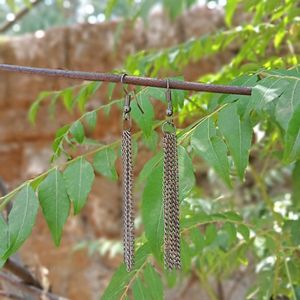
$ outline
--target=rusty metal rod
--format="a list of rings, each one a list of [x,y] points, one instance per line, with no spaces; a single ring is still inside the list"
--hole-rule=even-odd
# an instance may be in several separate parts
[[[12,72],[35,74],[42,76],[62,77],[66,78],[93,81],[114,82],[116,83],[121,82],[122,74],[99,73],[93,72],[71,71],[67,70],[53,69],[39,68],[22,66],[5,64],[0,64],[0,70]],[[252,88],[248,87],[231,86],[210,84],[173,80],[169,80],[169,89],[174,89],[217,93],[247,95],[251,95]],[[123,83],[142,86],[148,86],[160,88],[167,88],[167,80],[145,77],[130,76],[126,75],[123,79]]]

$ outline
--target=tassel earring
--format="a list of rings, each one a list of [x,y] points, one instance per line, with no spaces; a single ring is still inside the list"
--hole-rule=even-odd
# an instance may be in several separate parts
[[[169,80],[167,80],[167,88],[166,95],[168,106],[166,113],[168,119],[164,124],[162,128],[163,130],[163,151],[164,155],[163,164],[163,195],[164,217],[164,263],[166,270],[181,269],[180,246],[180,235],[179,212],[179,184],[178,161],[176,129],[172,118],[173,112],[171,93],[169,86]]]
[[[121,147],[121,151],[123,171],[123,237],[124,257],[124,261],[126,268],[128,272],[132,270],[134,263],[134,223],[133,200],[133,174],[132,151],[131,121],[130,113],[131,109],[130,103],[131,101],[131,95],[124,89],[126,95],[125,98],[123,118],[123,127]],[[123,74],[121,80],[122,84],[126,74]]]

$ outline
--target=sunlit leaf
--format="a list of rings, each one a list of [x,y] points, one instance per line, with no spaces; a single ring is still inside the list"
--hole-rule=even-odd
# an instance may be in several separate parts
[[[35,222],[35,220],[39,206],[37,197],[32,189],[29,185],[26,185],[17,195],[15,199],[14,204],[10,213],[8,217],[8,228],[7,226],[8,234],[8,240],[7,249],[4,255],[3,253],[3,258],[6,259],[11,255],[17,251],[24,242],[30,235]]]
[[[66,221],[69,214],[70,206],[70,201],[66,189],[64,180],[62,175],[56,168],[50,172],[45,180],[40,184],[38,192],[39,196],[39,199],[42,209],[44,215],[51,233],[53,239],[56,246],[59,246],[64,225]]]
[[[197,154],[198,154],[206,160],[208,164],[212,166],[215,170],[221,177],[230,187],[231,184],[229,174],[229,165],[227,155],[227,146],[220,137],[216,135],[216,129],[213,121],[209,118],[200,123],[194,131],[192,136],[191,143]]]
[[[237,109],[237,105],[234,103],[229,105],[220,111],[218,123],[220,130],[224,136],[233,159],[240,179],[243,179],[245,170],[248,164],[249,156],[249,152],[251,144],[252,138],[252,128],[249,121],[247,117],[242,119],[238,114]]]
[[[66,169],[63,174],[64,179],[66,184],[67,191],[70,198],[74,205],[74,213],[77,214],[79,213],[86,203],[87,197],[90,191],[95,177],[93,168],[91,164],[86,160],[82,156],[80,158],[71,163]]]
[[[93,163],[95,170],[99,173],[108,178],[112,180],[116,180],[118,177],[115,166],[115,162],[117,157],[115,151],[108,147],[103,150],[99,152],[94,156]]]
[[[163,167],[162,162],[158,162],[160,163],[150,172],[146,182],[142,198],[142,218],[145,230],[146,236],[149,242],[150,247],[155,256],[159,259],[163,258],[162,257],[161,249],[163,241],[163,212],[162,195],[162,191]]]

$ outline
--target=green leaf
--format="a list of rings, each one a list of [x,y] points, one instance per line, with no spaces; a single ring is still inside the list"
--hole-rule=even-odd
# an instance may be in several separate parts
[[[179,192],[180,200],[182,201],[189,193],[191,191],[195,184],[195,178],[194,174],[192,161],[184,147],[180,146],[178,146],[178,153],[179,175]]]
[[[69,214],[70,206],[70,201],[66,189],[63,177],[61,173],[56,169],[55,169],[50,172],[45,180],[40,184],[38,193],[39,195],[39,199],[42,209],[44,215],[51,233],[53,239],[56,246],[59,246],[61,239],[63,228]]]
[[[73,104],[73,90],[72,88],[68,88],[64,90],[63,90],[61,94],[59,95],[62,97],[65,108],[70,112],[72,112]]]
[[[110,148],[105,148],[105,149],[99,152],[94,156],[93,163],[95,170],[104,176],[112,180],[117,180],[118,176],[115,167],[115,162],[117,158],[117,157],[114,150]]]
[[[182,268],[184,272],[189,272],[191,267],[191,263],[192,257],[191,249],[189,248],[189,244],[184,240],[186,239],[181,238],[181,254]]]
[[[192,241],[195,246],[195,255],[197,255],[198,256],[201,251],[202,251],[205,246],[205,240],[203,236],[200,232],[198,228],[196,227],[194,227],[189,230],[190,237]]]
[[[242,224],[240,224],[239,226],[238,224],[237,230],[243,237],[245,240],[246,241],[248,242],[249,241],[250,233],[249,229],[246,225]]]
[[[293,204],[295,208],[299,208],[300,206],[300,200],[299,202],[300,196],[300,160],[298,160],[295,165],[293,170],[292,177],[292,198]]]
[[[154,130],[152,130],[150,136],[147,136],[143,135],[143,142],[150,150],[154,152],[157,148],[157,144],[158,144],[159,137],[158,133]]]
[[[108,0],[105,8],[105,18],[108,19],[111,17],[112,13],[112,12],[114,8],[118,2],[117,0]]]
[[[291,162],[298,159],[300,156],[300,104],[299,104],[294,113],[288,125],[287,131],[285,135],[284,161],[285,160],[287,162]]]
[[[300,80],[290,80],[289,84],[287,89],[284,90],[278,101],[276,105],[275,114],[276,119],[283,129],[287,130],[289,125],[290,120],[292,119],[295,114],[299,114],[299,109],[297,113],[296,110],[300,104]],[[280,87],[279,83],[277,83],[276,86]]]
[[[146,258],[149,254],[149,244],[145,244],[137,250],[135,258],[135,263],[133,268],[131,272],[127,272],[124,263],[120,266],[113,276],[101,299],[104,300],[117,300],[121,299],[126,296],[126,290],[128,286],[132,281],[139,271],[144,267]]]
[[[8,227],[2,215],[0,213],[0,260],[5,252],[6,252],[8,245]],[[0,266],[1,264],[1,260],[0,261]]]
[[[64,172],[63,176],[66,184],[67,191],[71,201],[74,203],[74,214],[78,214],[84,206],[87,200],[87,197],[91,190],[92,185],[95,177],[93,168],[91,164],[86,160],[82,156],[76,160],[69,165]]]
[[[86,112],[85,119],[85,120],[88,126],[92,129],[94,129],[96,127],[97,121],[97,112],[95,111],[91,111],[87,113]]]
[[[32,229],[34,225],[39,205],[38,200],[33,190],[30,185],[26,185],[17,195],[11,211],[8,217],[8,242],[7,249],[5,253],[2,258],[6,259],[18,250],[31,233]]]
[[[149,263],[145,266],[144,273],[144,278],[146,285],[146,287],[148,298],[152,299],[163,300],[163,285],[160,276],[155,270],[153,266]]]
[[[148,178],[152,172],[159,164],[163,159],[162,151],[159,152],[144,164],[144,166],[139,175],[138,180],[139,183],[144,183]]]
[[[237,235],[237,231],[235,225],[229,222],[227,222],[223,225],[222,229],[228,234],[228,243],[230,244],[234,242],[235,240],[236,242]]]
[[[101,82],[92,82],[82,87],[78,94],[78,95],[75,101],[78,103],[78,107],[82,113],[85,109],[86,104],[91,96],[100,88],[101,84]]]
[[[142,198],[142,218],[145,230],[146,237],[149,242],[150,247],[152,251],[158,260],[161,260],[162,256],[163,232],[163,214],[162,193],[163,165],[161,160],[159,163],[152,171],[149,175],[146,182]]]
[[[289,81],[284,78],[280,78],[268,77],[262,80],[261,80],[254,86],[252,90],[252,94],[249,99],[248,105],[245,114],[249,114],[252,109],[259,111],[265,108],[267,104],[271,102],[277,98],[286,90],[289,85]]]
[[[28,113],[28,118],[31,124],[35,124],[37,114],[40,107],[41,102],[45,99],[50,95],[51,95],[51,92],[45,91],[46,92],[41,92],[31,106]]]
[[[154,119],[154,111],[153,106],[145,90],[143,90],[138,94],[136,95],[137,99],[131,103],[131,115],[133,119],[138,125],[142,130],[144,134],[146,137],[150,137],[153,132],[152,128]],[[139,103],[144,113],[142,113],[138,107],[137,101],[139,101]]]
[[[248,164],[249,158],[249,151],[251,146],[252,136],[252,128],[250,122],[247,118],[241,119],[237,112],[237,103],[232,103],[227,106],[220,111],[219,116],[218,124],[220,130],[224,136],[231,154],[233,158],[238,174],[241,180],[243,179],[245,170]]]
[[[295,246],[296,246],[300,245],[300,236],[299,232],[300,224],[300,220],[295,220],[297,221],[292,221],[291,230],[292,241]]]
[[[229,166],[227,154],[227,149],[226,145],[221,138],[216,135],[216,129],[213,120],[210,118],[203,121],[197,126],[192,135],[191,143],[197,154],[198,154],[206,160],[208,164],[212,166],[215,170],[221,177],[230,187],[231,184],[229,174]]]
[[[71,133],[79,144],[81,144],[84,140],[85,135],[84,130],[82,123],[78,120],[74,122],[70,128],[70,131]]]
[[[70,125],[65,125],[57,130],[56,135],[54,141],[52,145],[53,153],[54,151],[55,156],[58,156],[61,152],[62,147],[62,143],[66,134],[67,134],[70,128]]]
[[[206,229],[205,234],[205,241],[207,246],[212,244],[215,240],[217,237],[217,230],[215,225],[213,224],[209,224]]]
[[[139,300],[143,300],[150,299],[147,296],[147,292],[143,284],[141,279],[140,278],[136,278],[132,287],[132,288],[134,299]]]
[[[236,10],[239,0],[228,0],[225,7],[225,21],[228,27],[230,27],[232,23],[232,18]]]

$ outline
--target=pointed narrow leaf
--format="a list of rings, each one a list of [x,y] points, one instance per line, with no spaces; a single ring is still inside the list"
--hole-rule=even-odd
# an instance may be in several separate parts
[[[90,193],[93,182],[95,177],[93,168],[89,162],[82,157],[71,163],[64,172],[63,176],[66,184],[67,191],[71,201],[74,203],[74,214],[78,214],[85,204],[87,199],[88,194]]]
[[[283,92],[278,101],[276,105],[276,109],[275,116],[277,120],[282,127],[283,129],[287,130],[289,123],[289,122],[296,112],[296,108],[299,106],[300,102],[300,80],[291,80],[288,88]],[[298,111],[298,115],[299,117],[299,113]]]
[[[114,274],[112,278],[101,299],[104,300],[117,300],[126,298],[126,290],[128,286],[132,281],[136,275],[138,271],[142,269],[145,264],[146,259],[149,254],[149,246],[147,243],[137,250],[135,259],[135,263],[133,268],[131,272],[127,272],[124,264],[122,264]]]
[[[289,81],[283,78],[268,77],[262,80],[261,80],[253,87],[252,91],[252,95],[250,97],[248,103],[245,114],[249,114],[252,109],[259,111],[263,109],[266,105],[277,98],[286,90],[289,85]]]
[[[147,296],[147,292],[143,284],[142,280],[138,277],[137,277],[133,284],[132,288],[133,294],[135,300],[145,300],[150,299]]]
[[[30,185],[26,185],[17,195],[15,200],[11,211],[8,218],[8,246],[3,258],[6,259],[11,255],[16,252],[28,237],[31,233],[36,217],[39,205],[38,200],[33,190]]]
[[[189,245],[185,239],[181,238],[181,254],[182,268],[184,272],[189,272],[190,268],[191,268],[192,252],[189,246]]]
[[[300,200],[300,160],[298,160],[295,164],[292,175],[292,198],[293,206],[297,209],[299,209],[300,205],[299,198]]]
[[[78,119],[76,122],[74,122],[70,128],[70,131],[71,133],[79,144],[81,144],[84,140],[84,136],[85,136],[84,132],[84,128],[82,124]]]
[[[243,179],[245,170],[248,164],[249,156],[249,152],[251,144],[252,136],[252,128],[248,119],[248,118],[241,119],[237,112],[237,105],[234,103],[229,105],[220,111],[219,116],[218,124],[220,130],[224,136],[231,154],[233,158],[238,174],[241,180]]]
[[[105,149],[99,152],[94,156],[93,163],[95,170],[104,176],[105,176],[112,180],[117,180],[118,176],[115,167],[115,162],[117,158],[117,157],[113,149],[109,148],[105,148]]]
[[[85,116],[85,120],[88,125],[91,129],[94,129],[96,127],[97,121],[97,112],[95,111],[92,111],[88,112]]]
[[[221,177],[230,187],[231,184],[229,174],[229,166],[227,154],[227,149],[226,145],[220,137],[216,136],[216,129],[213,121],[209,118],[198,125],[193,134],[191,139],[191,143],[197,154],[198,154],[206,160],[208,164],[212,166],[215,170]]]
[[[143,168],[139,175],[138,180],[139,183],[145,183],[145,182],[148,178],[154,169],[162,162],[163,156],[161,151],[158,153],[145,163]]]
[[[287,162],[291,162],[295,160],[299,159],[300,155],[300,104],[299,104],[294,113],[288,125],[287,131],[285,137],[285,139],[284,160]]]
[[[152,251],[157,259],[161,259],[162,255],[161,250],[163,242],[163,213],[162,194],[163,166],[161,161],[152,171],[149,175],[147,179],[142,198],[142,218],[145,229],[145,233]]]
[[[225,13],[226,11],[225,17],[225,21],[227,25],[227,26],[231,26],[233,16],[236,10],[239,0],[228,0],[225,7]]]
[[[60,95],[62,97],[65,108],[70,112],[72,112],[73,104],[73,90],[72,88],[68,88],[64,90]]]
[[[7,250],[8,238],[8,227],[6,223],[1,214],[0,215],[0,259],[6,251]],[[0,266],[1,264],[1,259],[0,261]]]
[[[144,134],[146,137],[150,137],[153,131],[152,129],[154,118],[154,111],[153,106],[147,95],[143,90],[142,92],[137,95],[137,100],[132,102],[131,106],[132,110],[131,111],[131,115],[133,119],[138,125],[142,130]],[[138,107],[137,101],[141,107],[143,111],[143,114]]]
[[[189,193],[194,186],[195,184],[195,178],[193,170],[193,166],[192,161],[184,147],[180,146],[178,148],[178,153],[179,173],[179,186],[180,200],[183,200]]]
[[[163,285],[160,276],[156,271],[152,265],[148,263],[145,268],[144,273],[144,279],[147,286],[146,289],[150,299],[164,300],[163,299]]]
[[[59,246],[64,225],[66,221],[69,214],[70,206],[70,201],[66,189],[62,174],[56,169],[55,169],[50,172],[45,180],[40,184],[39,189],[39,199],[42,209],[44,215],[56,246]]]
[[[206,229],[205,234],[205,241],[207,246],[213,243],[217,237],[217,230],[215,225],[213,224],[209,224]]]

